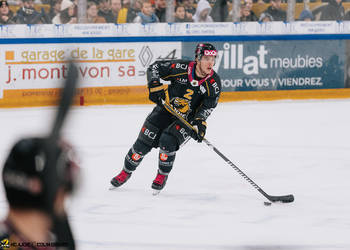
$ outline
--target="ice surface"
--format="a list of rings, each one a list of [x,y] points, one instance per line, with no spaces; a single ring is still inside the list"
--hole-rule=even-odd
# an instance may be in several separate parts
[[[79,190],[67,206],[79,249],[84,250],[100,249],[143,250],[205,249],[240,250],[325,250],[350,249],[350,115],[350,100],[330,100],[308,101],[241,102],[220,104],[208,120],[207,139],[269,194],[274,195],[295,194],[295,202],[290,204],[274,204],[264,207],[265,198],[206,145],[190,141],[178,152],[174,167],[164,191],[157,196],[152,196],[151,183],[156,174],[157,166],[157,150],[152,151],[125,185],[113,191],[109,190],[109,180],[121,170],[125,154],[133,143],[146,116],[152,109],[152,105],[123,106],[75,107],[64,129],[64,134],[78,150],[81,159],[82,181]],[[47,133],[55,108],[50,108],[0,109],[0,162],[2,166],[11,144],[20,137]],[[0,191],[0,219],[6,215],[7,208],[2,185]]]

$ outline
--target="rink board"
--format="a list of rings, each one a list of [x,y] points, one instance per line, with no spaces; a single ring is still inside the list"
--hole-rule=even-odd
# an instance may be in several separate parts
[[[78,89],[76,97],[74,101],[74,105],[84,106],[95,105],[118,105],[141,104],[152,104],[148,99],[148,91],[146,87],[136,86],[128,86],[126,87],[100,87],[82,88]],[[227,102],[251,100],[261,101],[265,101],[285,99],[297,100],[300,99],[337,99],[350,98],[350,89],[323,89],[321,90],[290,90],[268,91],[249,91],[223,92],[220,98],[220,102]],[[20,90],[8,90],[4,91],[4,98],[0,100],[0,107],[4,108],[23,107],[28,107],[51,106],[56,105],[60,93],[60,89],[56,88],[50,89]]]
[[[110,25],[66,25],[53,27],[49,25],[19,26],[2,26],[0,44],[0,107],[50,106],[55,104],[60,93],[59,89],[67,74],[67,62],[71,58],[77,62],[80,83],[75,102],[76,105],[136,104],[148,103],[146,84],[146,69],[156,60],[193,59],[193,51],[197,43],[208,41],[214,44],[218,51],[217,61],[214,69],[220,75],[223,88],[221,101],[327,98],[349,98],[347,70],[349,58],[348,25],[331,22],[314,23],[312,27],[308,24],[298,23],[288,24],[277,22],[272,24],[235,24],[229,23],[173,25],[168,24],[146,25],[141,27],[135,24],[118,26]],[[340,34],[329,34],[331,30],[335,30]],[[308,32],[312,34],[302,34]]]

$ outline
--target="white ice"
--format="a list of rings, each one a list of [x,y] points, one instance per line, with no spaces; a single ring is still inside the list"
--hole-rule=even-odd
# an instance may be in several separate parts
[[[121,170],[125,155],[135,140],[145,117],[152,110],[152,105],[74,107],[64,130],[64,135],[77,149],[81,158],[82,180],[79,190],[68,204],[68,211],[79,249],[84,250],[100,249],[143,250],[212,250],[216,249],[229,250],[325,250],[350,249],[350,115],[350,99],[340,100],[322,100],[220,103],[208,121],[207,139],[269,194],[274,195],[294,194],[296,202],[288,204],[273,204],[269,207],[263,206],[264,197],[206,145],[191,141],[179,151],[165,190],[157,196],[152,196],[151,183],[157,173],[157,150],[152,151],[125,185],[113,191],[109,191],[110,179]],[[51,108],[0,109],[0,162],[2,166],[11,145],[20,137],[45,134],[49,129],[55,109]],[[0,219],[6,215],[7,207],[2,185],[0,191]]]

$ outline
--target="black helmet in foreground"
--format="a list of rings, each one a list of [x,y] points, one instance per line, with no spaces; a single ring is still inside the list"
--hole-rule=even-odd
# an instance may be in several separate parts
[[[2,174],[4,187],[10,207],[21,209],[37,209],[48,213],[52,213],[54,203],[57,193],[60,188],[69,193],[73,190],[74,184],[78,170],[78,166],[75,160],[75,155],[71,146],[63,142],[51,141],[46,138],[28,138],[20,140],[13,146],[5,163]]]

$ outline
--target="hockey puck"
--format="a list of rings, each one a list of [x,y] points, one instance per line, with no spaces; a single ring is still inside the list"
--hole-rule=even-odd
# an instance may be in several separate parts
[[[270,202],[264,202],[264,205],[267,206],[271,206],[272,203]]]

